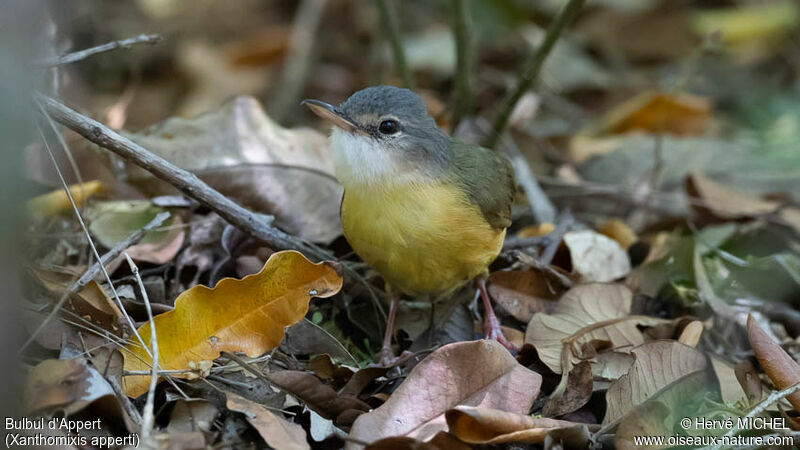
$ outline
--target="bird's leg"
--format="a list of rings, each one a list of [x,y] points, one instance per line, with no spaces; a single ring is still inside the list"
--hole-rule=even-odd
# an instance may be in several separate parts
[[[394,325],[400,298],[400,293],[394,290],[387,289],[390,298],[390,302],[386,325],[386,329],[384,337],[378,365],[381,367],[390,367],[395,365],[411,356],[411,353],[405,351],[398,357],[394,355],[391,345],[394,329]]]
[[[477,287],[483,302],[484,308],[484,332],[486,339],[494,339],[510,350],[517,350],[514,345],[509,342],[504,336],[500,327],[500,323],[493,309],[486,287],[486,278],[479,276],[476,280]]]

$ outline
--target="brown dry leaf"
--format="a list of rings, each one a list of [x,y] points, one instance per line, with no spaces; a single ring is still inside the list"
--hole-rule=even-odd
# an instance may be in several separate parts
[[[28,374],[25,389],[24,398],[25,410],[27,414],[37,414],[49,415],[62,410],[68,416],[85,408],[94,402],[103,398],[116,402],[113,389],[98,371],[83,359],[49,359],[43,361],[34,367]]]
[[[340,291],[342,283],[337,267],[331,262],[312,263],[296,251],[284,251],[273,254],[259,273],[239,280],[228,278],[222,280],[212,289],[199,285],[182,293],[175,301],[175,309],[155,317],[160,356],[159,364],[162,369],[181,370],[217,358],[221,351],[242,352],[251,357],[258,356],[279,344],[284,335],[284,328],[302,319],[307,311],[311,297],[327,298]],[[136,341],[131,341],[125,354],[125,370],[149,370],[150,356]],[[125,378],[125,390],[129,396],[136,397],[147,390],[150,376],[130,376]],[[149,346],[150,327],[148,323],[139,328],[139,333]]]
[[[204,400],[190,401],[179,399],[172,411],[167,429],[168,433],[186,433],[198,431],[207,432],[211,430],[215,420],[219,414],[219,408],[212,403]]]
[[[627,251],[629,247],[635,243],[638,239],[636,233],[622,221],[618,219],[611,219],[599,223],[596,228],[598,232],[616,241],[623,249]]]
[[[89,228],[93,236],[105,247],[112,248],[131,234],[144,226],[165,210],[155,206],[148,200],[137,200],[135,201],[107,201],[93,203],[88,210],[86,215],[90,222]],[[160,228],[148,232],[139,243],[127,249],[127,253],[135,260],[159,264],[163,264],[172,260],[183,245],[185,236],[182,221],[179,216],[173,214],[169,223]]]
[[[750,343],[757,358],[764,371],[779,391],[786,389],[800,382],[800,365],[779,345],[772,340],[757,324],[752,315],[748,315],[747,324],[747,330]],[[796,411],[800,411],[800,392],[796,392],[786,397]]]
[[[763,385],[756,369],[749,360],[743,360],[734,367],[734,374],[736,379],[743,390],[750,405],[753,406],[762,400],[764,395]]]
[[[376,441],[365,447],[365,450],[470,450],[470,446],[462,442],[450,434],[444,432],[440,432],[430,440],[426,442],[407,437],[392,437],[386,438]]]
[[[614,443],[616,448],[626,450],[632,450],[642,448],[641,445],[634,444],[634,437],[643,436],[665,436],[664,425],[670,413],[669,408],[659,401],[653,401],[638,407],[623,420],[618,427],[614,437]],[[649,445],[647,449],[657,449],[670,447],[666,445]]]
[[[358,417],[351,431],[350,437],[369,443],[391,436],[402,436],[425,440],[446,429],[445,412],[459,405],[499,409],[513,413],[527,414],[539,391],[542,379],[540,375],[518,364],[506,349],[495,341],[481,340],[448,344],[435,351],[415,367],[406,379],[382,406]],[[353,444],[348,443],[348,448],[354,448]]]
[[[343,192],[333,176],[333,165],[326,136],[314,130],[306,128],[286,129],[267,116],[258,101],[250,97],[237,97],[216,110],[191,119],[172,117],[139,133],[128,135],[131,139],[182,168],[196,173],[214,188],[260,213],[275,215],[275,224],[289,233],[317,242],[328,243],[340,235],[339,204]],[[146,192],[153,194],[172,188],[154,180],[151,174],[131,166],[131,180]]]
[[[560,428],[568,428],[579,425],[573,422],[547,418],[534,418],[526,414],[519,414],[488,408],[464,406],[458,406],[446,412],[446,418],[449,432],[462,441],[472,444],[485,444],[492,445],[511,442],[526,443],[542,443],[545,437],[550,431]]]
[[[527,226],[523,228],[518,232],[516,236],[521,238],[545,236],[555,230],[555,224],[548,222],[543,222],[536,225]]]
[[[270,25],[248,34],[241,39],[226,46],[225,53],[229,62],[232,66],[247,67],[258,67],[268,65],[280,61],[284,56],[288,47],[290,30],[288,27],[280,25]]]
[[[548,399],[543,408],[542,415],[549,417],[555,417],[570,413],[577,410],[589,402],[593,391],[593,382],[592,365],[587,361],[582,361],[574,366],[569,373],[565,391],[560,396],[555,396],[555,394]]]
[[[695,172],[686,177],[686,188],[689,195],[704,202],[705,206],[693,206],[699,212],[709,214],[716,218],[726,220],[760,216],[775,212],[780,206],[779,202],[762,199],[753,195],[727,187],[711,179],[700,173]]]
[[[711,105],[708,99],[685,93],[670,94],[654,91],[647,91],[639,94],[608,111],[600,121],[580,134],[584,136],[599,136],[611,134],[620,134],[636,131],[642,131],[660,134],[667,133],[682,136],[696,135],[701,134],[711,116]]]
[[[326,419],[334,420],[343,413],[354,410],[362,412],[369,411],[370,406],[357,398],[339,394],[311,373],[296,371],[281,371],[269,374],[269,379],[277,386],[301,400],[305,403],[307,407]]]
[[[65,191],[60,188],[49,193],[37,196],[27,201],[27,210],[31,215],[48,216],[72,210],[72,205]],[[105,192],[106,188],[101,181],[96,180],[78,184],[70,185],[69,188],[70,193],[75,203],[79,208],[89,197]]]
[[[568,371],[580,360],[576,355],[581,344],[595,340],[611,342],[613,347],[631,346],[643,343],[644,339],[636,325],[653,325],[665,321],[645,316],[629,316],[633,293],[627,286],[619,284],[592,283],[574,287],[565,293],[560,300],[553,314],[537,313],[529,323],[526,332],[526,342],[533,345],[542,361],[557,374],[564,370]],[[570,353],[565,356],[562,365],[562,352],[565,348]]]
[[[606,236],[591,230],[584,230],[580,231],[570,231],[565,234],[563,240],[569,251],[574,271],[582,282],[609,282],[625,276],[630,272],[631,268],[630,260],[626,252],[617,242]]]
[[[711,354],[710,359],[711,365],[714,372],[719,383],[721,396],[724,403],[731,407],[741,407],[747,405],[747,396],[738,379],[734,365],[722,357]]]
[[[702,322],[696,320],[689,323],[684,329],[681,333],[680,337],[678,338],[678,342],[691,347],[695,347],[699,341],[704,329]]]
[[[121,331],[117,321],[122,317],[122,313],[113,301],[107,296],[105,292],[93,279],[86,286],[73,296],[66,307],[82,317],[87,318],[93,323],[112,333],[119,335]],[[77,277],[70,273],[34,268],[32,272],[47,290],[56,295],[61,296]]]
[[[528,323],[536,312],[550,312],[557,306],[555,301],[564,290],[562,286],[552,282],[540,271],[536,269],[517,271],[498,271],[491,274],[489,278],[488,290],[492,298],[517,320]]]
[[[300,425],[288,421],[278,416],[263,406],[248,400],[234,393],[226,392],[227,399],[226,406],[229,410],[244,414],[248,422],[254,427],[269,446],[277,450],[301,450],[310,449],[304,429]]]
[[[598,353],[596,358],[597,362],[591,365],[593,377],[603,380],[615,380],[626,374],[629,370],[635,359],[631,354],[627,353],[612,351]]]
[[[626,375],[613,382],[606,393],[607,409],[603,424],[608,424],[622,418],[636,407],[665,387],[678,380],[706,369],[707,361],[702,353],[691,347],[669,340],[647,342],[631,350],[636,359]]]

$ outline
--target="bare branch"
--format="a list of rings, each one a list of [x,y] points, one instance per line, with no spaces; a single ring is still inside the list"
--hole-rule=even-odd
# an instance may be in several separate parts
[[[548,29],[544,40],[537,50],[525,63],[516,88],[508,93],[501,104],[500,111],[493,124],[491,133],[483,145],[490,148],[495,146],[506,127],[511,113],[519,100],[531,86],[538,76],[543,64],[566,25],[570,23],[582,8],[586,0],[570,0],[559,13]]]
[[[473,88],[473,73],[475,61],[475,53],[473,37],[471,31],[471,19],[467,0],[452,0],[453,17],[455,21],[454,26],[454,31],[456,47],[456,71],[454,81],[452,107],[453,112],[451,129],[455,131],[463,117],[467,116],[472,113],[474,103]]]
[[[415,85],[412,72],[408,66],[400,34],[399,27],[396,17],[396,11],[389,2],[392,0],[376,0],[383,26],[388,35],[392,47],[395,69],[407,88],[414,89]]]
[[[156,44],[162,40],[161,36],[156,34],[142,34],[135,37],[114,41],[94,47],[39,61],[34,66],[41,68],[47,68],[76,62],[97,54],[115,50],[121,48],[129,48],[133,45],[138,44]]]
[[[168,182],[186,195],[196,200],[217,213],[227,221],[251,236],[264,242],[276,249],[292,249],[300,251],[315,260],[330,259],[330,254],[317,246],[268,225],[256,214],[250,211],[213,189],[192,173],[178,167],[119,134],[100,123],[73,110],[56,100],[40,94],[36,94],[46,111],[52,118],[81,135],[90,141],[113,152],[134,164],[138,165],[158,178]]]

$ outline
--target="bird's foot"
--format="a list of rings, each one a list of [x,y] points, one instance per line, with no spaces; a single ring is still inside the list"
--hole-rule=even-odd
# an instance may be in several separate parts
[[[408,359],[414,354],[406,350],[402,352],[399,356],[395,356],[391,348],[387,347],[383,347],[380,354],[380,358],[379,362],[375,364],[371,364],[370,367],[390,368],[398,365],[404,362]]]
[[[518,351],[517,347],[512,344],[504,335],[500,326],[499,320],[497,318],[494,314],[487,314],[484,323],[484,334],[486,339],[495,340],[505,347],[509,350],[514,352]]]

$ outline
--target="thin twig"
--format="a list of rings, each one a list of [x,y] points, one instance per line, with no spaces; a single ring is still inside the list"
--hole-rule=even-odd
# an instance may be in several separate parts
[[[58,313],[69,298],[81,290],[100,272],[101,266],[109,263],[118,257],[123,251],[139,242],[145,235],[145,234],[159,226],[170,216],[170,213],[165,211],[160,213],[142,228],[135,231],[108,252],[103,255],[100,259],[87,269],[85,273],[67,288],[51,311],[44,320],[30,336],[18,352],[23,353],[27,347]]]
[[[46,111],[52,118],[96,144],[113,152],[174,186],[186,195],[196,200],[217,213],[226,220],[247,234],[268,244],[275,249],[293,249],[303,252],[311,258],[320,260],[329,259],[330,254],[317,246],[265,224],[259,216],[224,196],[209,186],[192,173],[178,167],[119,134],[100,123],[73,110],[56,100],[43,95],[37,94]]]
[[[128,48],[136,44],[155,44],[161,41],[161,36],[154,34],[142,34],[135,37],[114,41],[94,47],[42,60],[36,63],[35,66],[41,68],[47,68],[76,62],[97,54],[114,50],[121,48]]]
[[[148,393],[143,411],[143,415],[141,431],[143,441],[148,442],[152,431],[154,418],[153,412],[154,408],[155,389],[158,381],[158,368],[159,350],[156,329],[153,315],[148,295],[141,277],[138,268],[130,257],[128,253],[124,252],[125,257],[133,274],[136,278],[137,284],[141,292],[147,313],[150,326],[150,341],[152,352],[151,378]]]
[[[58,165],[58,163],[40,127],[39,132],[45,147],[57,173],[78,221],[88,241],[90,247],[96,259],[99,263],[100,269],[103,274],[116,301],[119,308],[131,329],[148,354],[148,356],[152,356],[138,332],[133,321],[128,314],[116,290],[109,274],[94,243],[72,195],[64,177]],[[54,132],[58,133],[57,130],[51,121]],[[41,108],[41,104],[37,101],[37,105]],[[49,120],[49,116],[45,115]]]
[[[473,73],[475,61],[474,43],[471,31],[471,19],[467,0],[451,0],[454,20],[454,32],[456,47],[456,70],[453,89],[453,99],[452,104],[453,112],[451,124],[452,131],[456,130],[462,119],[472,113],[474,104],[473,91]]]
[[[483,145],[490,148],[495,146],[506,127],[510,116],[517,103],[523,95],[531,86],[538,76],[544,62],[564,28],[576,17],[586,0],[569,0],[547,30],[544,40],[537,50],[525,63],[517,85],[514,90],[510,91],[501,103],[500,110],[493,124],[492,131]]]
[[[415,86],[412,73],[408,65],[399,30],[399,25],[396,19],[396,11],[390,3],[391,0],[376,0],[383,26],[387,33],[392,47],[392,51],[394,60],[395,70],[403,80],[405,87],[413,90]]]

